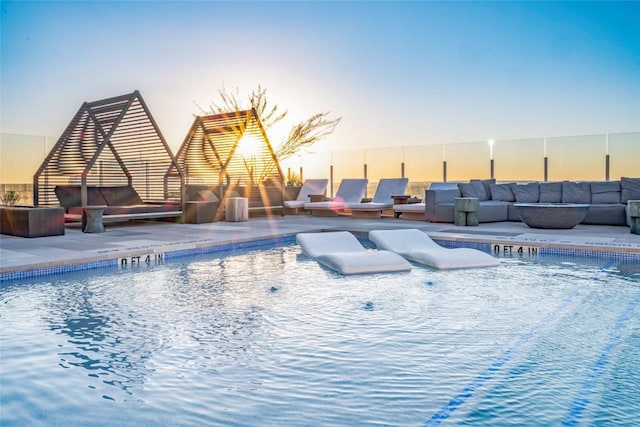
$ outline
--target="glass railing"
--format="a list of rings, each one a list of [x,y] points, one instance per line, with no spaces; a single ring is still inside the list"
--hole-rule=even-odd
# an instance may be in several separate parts
[[[380,178],[401,176],[410,178],[409,194],[420,197],[431,182],[450,181],[466,181],[473,178],[483,179],[493,178],[501,182],[511,182],[581,180],[616,180],[623,176],[640,177],[640,132],[506,140],[443,144],[350,150],[340,150],[327,152],[303,153],[291,162],[284,161],[282,166],[297,171],[301,166],[305,177],[322,177],[332,179],[334,192],[342,178],[368,178],[372,190]]]
[[[420,197],[431,182],[450,181],[466,181],[473,178],[483,179],[492,177],[501,182],[551,181],[570,180],[616,180],[623,176],[640,177],[640,132],[505,140],[443,144],[323,151],[320,144],[314,146],[315,152],[303,152],[282,162],[283,171],[302,172],[302,178],[330,178],[333,193],[343,178],[369,178],[368,195],[372,195],[380,178],[401,177],[409,178],[408,194]],[[30,204],[33,175],[55,143],[58,138],[39,136],[0,134],[0,194],[10,190],[18,191],[22,197],[21,204]]]

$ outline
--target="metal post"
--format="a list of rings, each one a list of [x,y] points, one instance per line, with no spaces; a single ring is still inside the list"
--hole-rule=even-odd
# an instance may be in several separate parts
[[[367,165],[365,162],[364,167],[364,178],[367,179]]]
[[[403,161],[401,164],[401,178],[405,178],[405,164]]]
[[[329,197],[333,198],[334,196],[334,172],[333,168],[334,169],[333,165],[330,165],[330,192],[331,196]]]
[[[299,168],[299,173],[300,181],[303,182],[304,182],[303,175],[303,168],[301,165]]]
[[[444,161],[443,162],[443,182],[447,182],[447,164],[446,160]]]
[[[606,154],[605,159],[605,180],[608,181],[610,180],[610,155],[608,154]]]
[[[493,179],[494,179],[494,159],[490,159],[490,178]]]
[[[548,157],[545,156],[544,159],[544,182],[547,182],[548,180]]]

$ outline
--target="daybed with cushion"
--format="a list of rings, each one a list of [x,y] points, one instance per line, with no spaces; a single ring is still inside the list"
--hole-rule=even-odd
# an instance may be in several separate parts
[[[368,250],[364,248],[353,234],[345,231],[337,232],[309,233],[298,233],[295,240],[301,247],[303,253],[321,264],[342,274],[376,273],[406,271],[411,270],[411,264],[398,254],[383,250]]]
[[[400,230],[373,230],[369,232],[369,238],[378,248],[396,253],[411,261],[438,269],[449,269],[472,268],[496,266],[500,264],[499,260],[488,254],[479,250],[468,248],[445,248],[437,244],[425,233],[416,229],[404,229]]]
[[[474,197],[479,199],[479,209],[477,213],[480,222],[521,221],[514,204],[518,203],[560,203],[589,204],[589,209],[582,224],[616,225],[629,225],[627,206],[628,200],[640,199],[640,178],[623,177],[618,181],[575,182],[571,181],[553,182],[534,182],[523,184],[510,183],[498,184],[493,180],[472,180],[468,183],[433,183],[425,193],[425,214],[428,222],[454,222],[454,213],[455,197]]]
[[[89,206],[104,206],[103,217],[103,222],[113,222],[140,219],[177,217],[182,215],[181,205],[177,202],[168,201],[145,203],[132,186],[116,186],[114,187],[87,187],[87,202]],[[60,185],[55,187],[54,191],[62,207],[65,208],[65,220],[72,221],[82,220],[83,208],[81,204],[81,186],[65,185]]]

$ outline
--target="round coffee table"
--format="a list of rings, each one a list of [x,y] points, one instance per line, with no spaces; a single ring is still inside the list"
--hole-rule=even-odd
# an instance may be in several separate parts
[[[531,228],[554,229],[571,229],[581,222],[586,216],[590,205],[586,204],[552,203],[516,203],[514,205],[519,216],[523,222]]]

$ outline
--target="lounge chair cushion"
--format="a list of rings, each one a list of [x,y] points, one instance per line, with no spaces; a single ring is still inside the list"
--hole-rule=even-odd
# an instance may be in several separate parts
[[[130,186],[117,186],[115,187],[100,187],[100,191],[108,206],[126,206],[141,205],[144,203],[136,191]]]
[[[323,210],[338,210],[344,208],[347,203],[359,203],[364,195],[368,181],[367,179],[343,179],[340,184],[338,189],[335,195],[334,200],[326,202],[307,202],[304,204],[304,208],[310,210],[316,209]]]
[[[399,195],[404,195],[408,182],[408,178],[386,178],[384,179],[380,179],[377,187],[371,202],[359,203],[347,203],[346,207],[352,210],[371,211],[389,209],[393,207],[393,200],[392,196]]]
[[[61,206],[67,209],[73,207],[81,206],[81,186],[64,185],[54,187],[54,192],[59,201]],[[107,203],[103,197],[99,188],[97,187],[91,187],[87,186],[87,201],[88,205],[107,205]]]
[[[342,274],[353,274],[407,271],[411,269],[411,265],[402,257],[392,252],[366,250],[351,233],[343,231],[341,232],[305,233],[298,233],[295,240],[301,247],[303,253],[321,264]]]
[[[380,249],[392,251],[414,262],[438,269],[450,269],[484,267],[499,265],[499,260],[484,252],[468,248],[460,248],[450,249],[440,246],[422,231],[415,229],[403,229],[401,230],[373,230],[369,232],[369,238]]]
[[[321,195],[325,194],[328,183],[328,179],[306,179],[303,184],[297,196],[296,201],[309,202],[309,195]]]
[[[288,208],[303,208],[305,203],[309,203],[309,195],[324,195],[326,192],[326,188],[328,184],[328,179],[308,179],[304,181],[304,182],[295,200],[284,200],[284,206]]]

